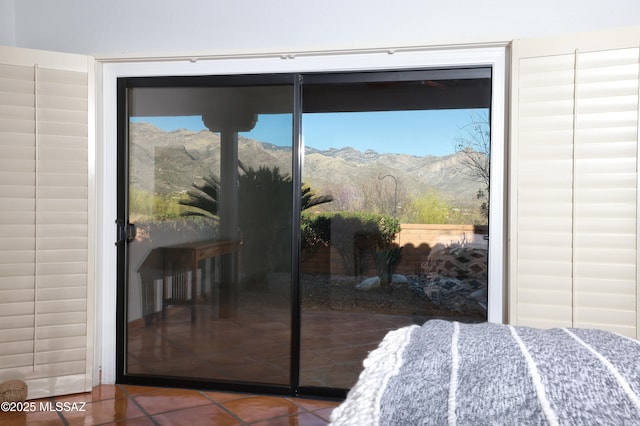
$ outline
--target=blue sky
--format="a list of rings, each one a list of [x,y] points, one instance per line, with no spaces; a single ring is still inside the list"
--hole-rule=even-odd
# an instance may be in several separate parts
[[[303,115],[303,139],[306,146],[318,149],[337,148],[348,146],[364,151],[371,148],[380,153],[401,153],[421,156],[428,155],[446,155],[454,152],[456,139],[465,135],[463,127],[471,122],[474,116],[487,111],[485,108],[474,110],[446,110],[334,113],[308,113]],[[284,146],[291,146],[291,115],[283,115],[260,115],[257,124],[251,132],[239,133],[245,137]],[[205,129],[200,117],[133,117],[132,121],[147,122],[167,132],[183,128],[196,131]]]

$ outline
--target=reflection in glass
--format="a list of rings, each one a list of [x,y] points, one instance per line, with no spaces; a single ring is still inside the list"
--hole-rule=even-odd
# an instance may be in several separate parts
[[[486,321],[487,300],[487,240],[490,74],[438,81],[416,79],[412,72],[397,81],[385,73],[348,75],[347,83],[336,83],[342,76],[304,76],[295,96],[292,85],[197,87],[134,87],[128,89],[128,215],[137,228],[136,239],[128,246],[126,374],[222,382],[240,386],[255,384],[346,389],[356,382],[363,360],[389,330],[439,317],[469,322]],[[303,174],[294,168],[293,115],[300,113],[304,144]],[[301,99],[299,111],[293,111],[292,100]],[[301,366],[291,377],[291,366]],[[294,190],[301,196],[294,204]]]
[[[488,174],[488,108],[435,110],[426,107],[432,89],[443,87],[450,82],[395,82],[387,84],[327,84],[303,87],[305,112],[302,121],[305,149],[303,181],[319,194],[330,196],[333,200],[302,213],[301,291],[302,295],[300,385],[348,389],[356,382],[367,354],[376,347],[389,330],[412,324],[421,324],[432,318],[444,318],[468,322],[486,322],[487,254],[487,218],[482,204],[489,185],[469,165],[486,161]],[[487,142],[480,149],[475,141]],[[409,107],[408,92],[414,107]],[[440,136],[445,133],[455,138]]]
[[[291,301],[292,133],[291,86],[219,87],[217,88],[130,88],[129,157],[129,218],[137,227],[136,239],[129,246],[129,264],[127,314],[127,374],[160,376],[269,384],[288,385],[290,372]],[[276,116],[281,124],[276,135],[258,126],[261,120],[268,121]],[[165,127],[170,123],[189,123],[185,127]],[[253,137],[253,129],[261,131],[260,142]]]

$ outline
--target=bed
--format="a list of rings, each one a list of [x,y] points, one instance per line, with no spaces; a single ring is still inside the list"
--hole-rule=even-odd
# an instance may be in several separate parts
[[[332,412],[331,421],[333,426],[348,425],[366,426],[381,425],[601,425],[640,425],[640,341],[605,331],[567,328],[545,330],[487,323],[469,324],[432,319],[421,326],[414,325],[389,332],[380,344],[364,361],[364,369],[345,401]]]

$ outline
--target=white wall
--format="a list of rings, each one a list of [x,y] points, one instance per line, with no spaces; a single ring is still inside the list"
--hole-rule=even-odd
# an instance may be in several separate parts
[[[453,0],[449,1],[417,0],[274,0],[108,0],[0,0],[0,42],[11,45],[11,25],[4,27],[6,21],[11,21],[5,14],[15,4],[15,46],[95,55],[138,54],[206,51],[210,52],[285,51],[313,50],[504,41],[520,38],[636,25],[640,24],[640,0],[540,0],[536,1],[492,0]]]
[[[15,25],[14,21],[15,15],[15,0],[0,0],[0,45],[12,46],[15,45]]]

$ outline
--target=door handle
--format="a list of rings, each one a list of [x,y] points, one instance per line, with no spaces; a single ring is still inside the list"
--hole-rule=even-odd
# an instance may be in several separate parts
[[[117,228],[117,235],[116,246],[120,246],[126,243],[131,243],[135,238],[137,233],[136,229],[135,224],[128,222],[125,223],[125,221],[121,219],[116,220]]]

